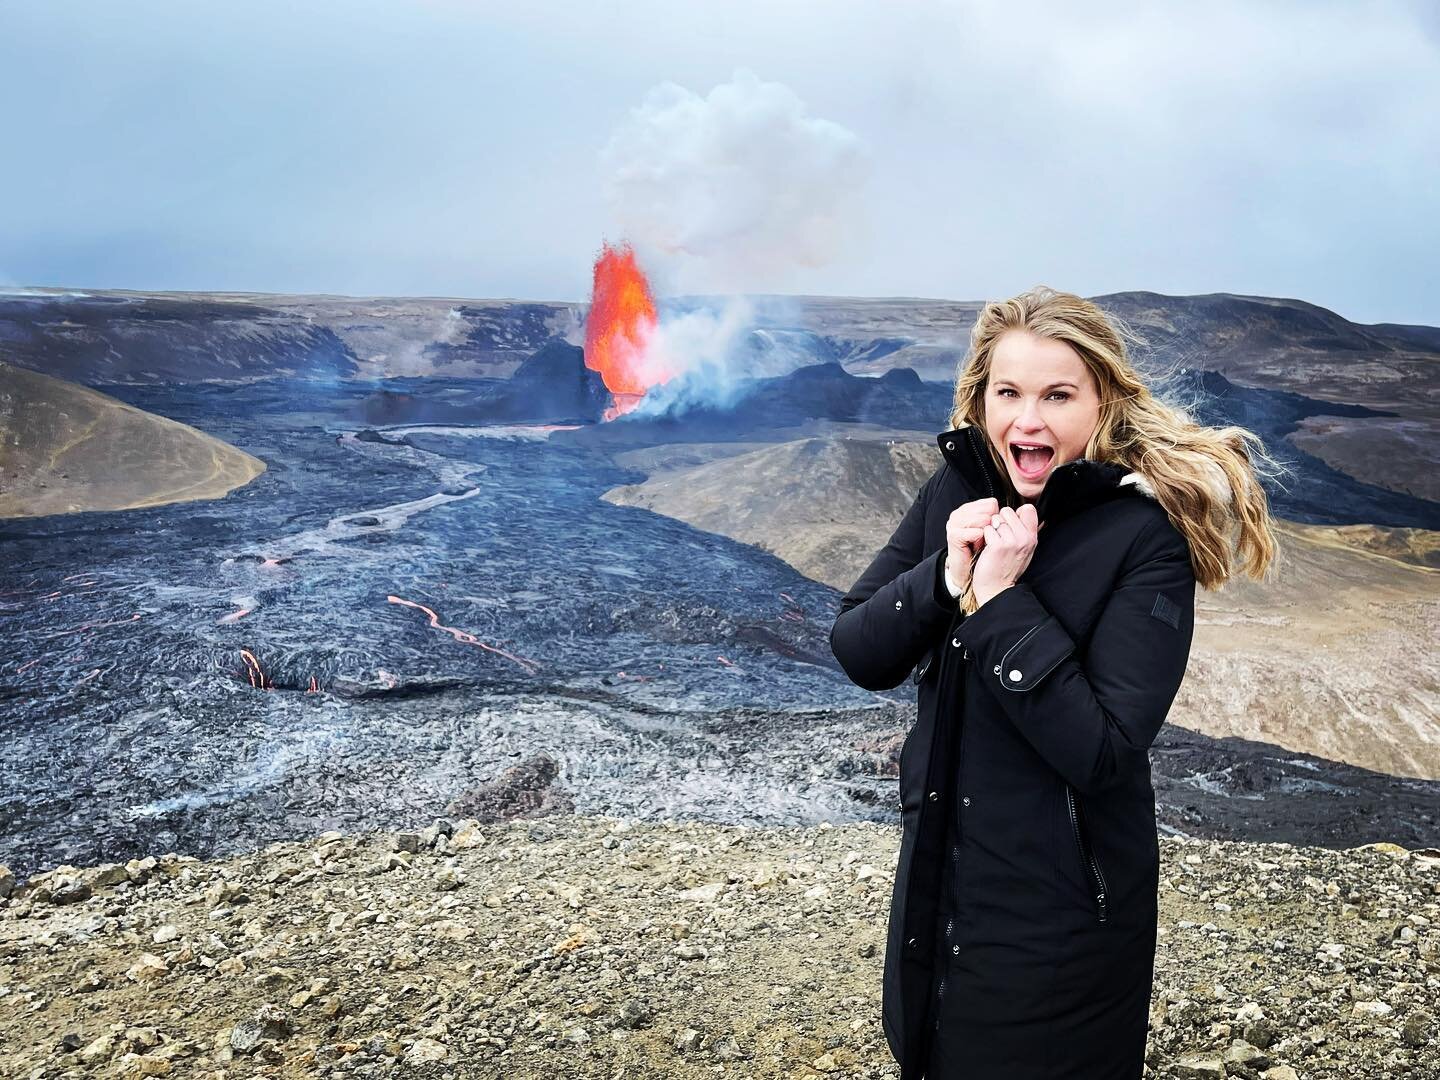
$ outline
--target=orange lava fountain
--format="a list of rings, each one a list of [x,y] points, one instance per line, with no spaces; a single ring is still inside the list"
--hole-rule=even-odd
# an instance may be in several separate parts
[[[659,318],[649,284],[629,245],[604,245],[595,262],[591,303],[586,323],[585,364],[600,374],[615,403],[601,418],[607,422],[633,409],[651,386],[668,381],[674,373],[664,369],[648,351]]]

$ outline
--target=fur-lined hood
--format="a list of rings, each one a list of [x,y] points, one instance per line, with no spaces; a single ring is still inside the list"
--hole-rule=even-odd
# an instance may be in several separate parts
[[[1115,498],[1139,496],[1156,499],[1154,488],[1141,473],[1129,470],[1117,463],[1080,458],[1055,467],[1035,504],[1040,521],[1055,521]],[[1004,505],[1018,505],[1008,480],[998,474],[984,434],[976,425],[970,424],[938,434],[937,442],[946,463],[960,474],[980,497],[996,497]]]

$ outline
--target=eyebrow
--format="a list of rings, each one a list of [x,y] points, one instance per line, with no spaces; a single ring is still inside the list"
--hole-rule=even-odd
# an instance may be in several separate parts
[[[1078,386],[1072,382],[1064,381],[1053,383],[1043,389],[1047,391],[1063,386],[1067,386],[1078,390]],[[995,380],[995,385],[1006,385],[1018,388],[1018,385],[1009,380]]]

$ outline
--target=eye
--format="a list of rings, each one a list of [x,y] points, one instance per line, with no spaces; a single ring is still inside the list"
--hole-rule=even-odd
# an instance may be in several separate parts
[[[1057,390],[1052,392],[1051,397],[1059,396],[1063,400],[1068,400],[1071,396],[1068,392]],[[1014,393],[1013,389],[1008,387],[997,388],[997,394],[1002,396],[1008,393]]]

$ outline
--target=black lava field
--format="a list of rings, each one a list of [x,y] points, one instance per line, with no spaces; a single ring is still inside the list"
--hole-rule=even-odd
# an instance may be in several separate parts
[[[97,387],[138,407],[197,426],[265,460],[268,471],[223,499],[142,510],[14,520],[0,524],[0,618],[6,648],[0,659],[0,861],[22,876],[63,862],[85,864],[171,849],[209,857],[332,828],[382,828],[423,823],[488,790],[517,763],[553,762],[554,784],[580,812],[771,825],[897,819],[893,754],[861,748],[899,732],[914,716],[913,686],[875,695],[850,684],[831,656],[827,638],[840,596],[765,552],[640,509],[615,506],[598,498],[608,488],[644,478],[612,463],[614,444],[716,439],[719,419],[591,425],[587,419],[461,423],[464,382],[429,378],[391,393],[384,425],[366,417],[374,389],[357,383],[274,380],[237,385]],[[1217,741],[1167,726],[1153,753],[1163,828],[1199,835],[1323,842],[1433,837],[1440,784],[1402,780],[1238,740]],[[1370,505],[1363,519],[1436,524],[1432,505],[1369,490],[1347,493],[1346,505]],[[1276,499],[1314,497],[1309,520],[1326,520],[1337,475],[1307,460],[1311,483]],[[949,387],[906,384],[941,417]]]

